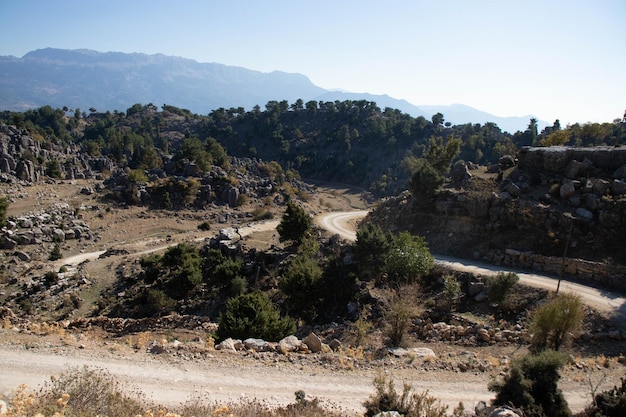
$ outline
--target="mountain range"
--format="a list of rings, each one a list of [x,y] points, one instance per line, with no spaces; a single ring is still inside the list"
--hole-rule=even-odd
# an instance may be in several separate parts
[[[244,107],[247,111],[256,105],[263,106],[271,100],[294,102],[298,99],[322,101],[366,100],[375,102],[381,108],[397,109],[414,117],[423,116],[429,119],[437,112],[444,114],[445,121],[455,124],[494,122],[503,130],[512,133],[525,130],[532,116],[510,117],[499,117],[462,104],[417,106],[407,101],[384,95],[327,90],[313,84],[305,75],[278,71],[267,73],[216,63],[200,63],[194,60],[160,54],[149,55],[140,53],[101,52],[85,49],[73,50],[46,48],[29,52],[21,58],[0,55],[0,110],[22,111],[47,105],[54,107],[124,111],[135,103],[161,105],[166,104],[187,109],[195,113],[204,114],[219,108]],[[540,129],[549,124],[539,120]]]

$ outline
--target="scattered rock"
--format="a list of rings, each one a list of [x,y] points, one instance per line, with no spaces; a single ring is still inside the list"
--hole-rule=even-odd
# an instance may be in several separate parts
[[[302,341],[308,348],[312,353],[317,353],[322,351],[322,342],[320,338],[316,335],[314,333],[310,333],[307,337],[302,340]]]
[[[241,344],[241,340],[237,340],[230,338],[228,338],[216,345],[214,349],[218,350],[237,352],[236,346],[237,344]]]

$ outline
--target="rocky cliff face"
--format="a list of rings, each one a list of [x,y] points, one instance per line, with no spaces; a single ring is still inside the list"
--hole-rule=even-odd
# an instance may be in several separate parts
[[[429,208],[416,203],[408,192],[385,202],[372,214],[371,220],[385,225],[392,230],[407,230],[425,236],[433,252],[483,260],[497,264],[510,265],[554,275],[562,273],[573,278],[589,280],[616,288],[626,289],[626,247],[623,243],[626,238],[626,148],[558,148],[524,148],[517,156],[517,165],[499,174],[487,174],[479,169],[468,171],[473,175],[460,183],[448,184]]]
[[[50,161],[58,161],[61,179],[83,179],[96,177],[98,173],[112,171],[114,164],[110,159],[105,157],[93,157],[79,152],[78,145],[71,144],[64,148],[59,145],[55,145],[48,141],[36,141],[27,130],[0,123],[0,173],[3,182],[10,182],[18,180],[28,183],[34,183],[42,179],[45,173],[46,164]]]

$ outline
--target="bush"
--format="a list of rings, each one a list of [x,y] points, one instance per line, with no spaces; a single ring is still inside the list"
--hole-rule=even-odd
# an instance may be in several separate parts
[[[219,340],[223,340],[229,337],[241,339],[251,338],[250,337],[263,339],[269,341],[277,341],[295,332],[295,322],[288,316],[281,318],[279,309],[275,306],[267,296],[262,293],[256,292],[239,296],[231,299],[227,302],[225,311],[219,316],[219,325],[216,336]]]
[[[365,276],[376,278],[380,276],[384,268],[381,259],[385,259],[391,247],[392,236],[387,233],[383,232],[380,226],[370,223],[366,223],[359,228],[356,234],[356,241],[354,247],[357,264]]]
[[[62,258],[62,254],[60,248],[61,247],[57,244],[55,244],[49,255],[48,260],[53,261],[54,261],[58,260]]]
[[[99,415],[104,416],[133,417],[142,414],[143,410],[147,408],[147,401],[140,395],[120,384],[109,374],[104,370],[85,367],[81,368],[71,369],[57,377],[52,378],[50,383],[46,384],[32,406],[32,410],[26,415],[34,415],[38,413],[45,415],[52,415],[61,408],[65,416],[90,416]]]
[[[500,272],[494,276],[487,277],[487,284],[488,288],[487,293],[490,301],[497,303],[505,302],[513,287],[519,280],[519,276],[512,272]]]
[[[591,409],[587,410],[587,415],[591,417],[621,417],[626,416],[626,379],[622,378],[620,387],[615,386],[613,389],[597,394],[594,398],[594,405]]]
[[[388,309],[384,312],[384,316],[387,326],[386,332],[387,340],[387,344],[392,347],[403,346],[406,333],[413,317],[417,311],[415,304],[415,293],[417,290],[415,286],[406,286],[399,289],[391,301]]]
[[[200,230],[205,231],[211,230],[210,229],[210,223],[207,221],[205,221],[201,223],[196,227]]]
[[[402,395],[395,390],[394,383],[392,379],[387,380],[384,375],[378,375],[374,380],[374,385],[376,393],[362,404],[366,409],[365,417],[371,417],[383,412],[390,411],[396,411],[400,414],[406,417],[447,417],[447,406],[441,404],[439,400],[433,397],[428,395],[428,391],[420,393],[414,393],[410,384],[404,383]]]
[[[299,245],[305,237],[310,231],[312,224],[312,219],[301,207],[297,206],[292,202],[288,200],[286,210],[277,229],[279,236],[281,242],[290,240]]]
[[[7,223],[7,211],[9,203],[9,200],[5,197],[0,197],[0,228],[5,227]]]
[[[423,206],[427,206],[431,204],[436,194],[437,190],[444,182],[444,177],[438,173],[436,169],[424,159],[419,159],[417,167],[410,180],[409,185],[409,190],[417,203]]]
[[[509,372],[503,381],[495,381],[489,384],[489,390],[497,393],[492,405],[512,405],[523,410],[527,417],[540,417],[544,416],[559,417],[570,417],[571,413],[561,390],[556,386],[560,377],[559,372],[565,362],[565,356],[555,351],[544,351],[538,354],[525,356],[512,362]]]
[[[319,285],[322,275],[322,271],[319,265],[314,259],[304,256],[298,256],[292,261],[280,282],[280,288],[287,298],[287,303],[291,311],[292,311],[300,317],[309,320],[313,320],[317,315],[317,309],[320,303],[319,290]]]
[[[274,215],[271,211],[266,208],[258,207],[253,210],[252,215],[254,220],[256,221],[273,219]]]
[[[384,269],[391,281],[412,283],[422,276],[428,274],[434,265],[434,258],[430,253],[425,239],[420,236],[414,236],[407,232],[401,232],[392,239],[391,247],[384,262],[385,264]]]
[[[540,351],[546,349],[552,349],[556,351],[570,338],[573,332],[577,331],[581,324],[583,316],[583,311],[582,302],[580,296],[570,293],[560,293],[551,300],[539,307],[532,313],[530,325],[531,341],[531,348],[535,351]]]

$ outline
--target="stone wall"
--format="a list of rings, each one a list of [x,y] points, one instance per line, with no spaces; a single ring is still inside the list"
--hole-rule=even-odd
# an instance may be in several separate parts
[[[518,154],[518,167],[522,169],[534,169],[557,173],[564,173],[567,166],[573,161],[583,162],[586,160],[590,161],[595,167],[606,172],[611,173],[626,164],[626,148],[620,148],[604,146],[589,148],[578,148],[558,146],[552,147],[525,147],[520,150]]]
[[[557,277],[562,272],[563,279],[572,279],[593,285],[599,285],[620,291],[626,291],[626,266],[574,258],[565,258],[554,256],[546,256],[530,252],[524,252],[509,248],[509,249],[493,251],[476,255],[496,265],[511,266],[531,270],[539,273]]]

